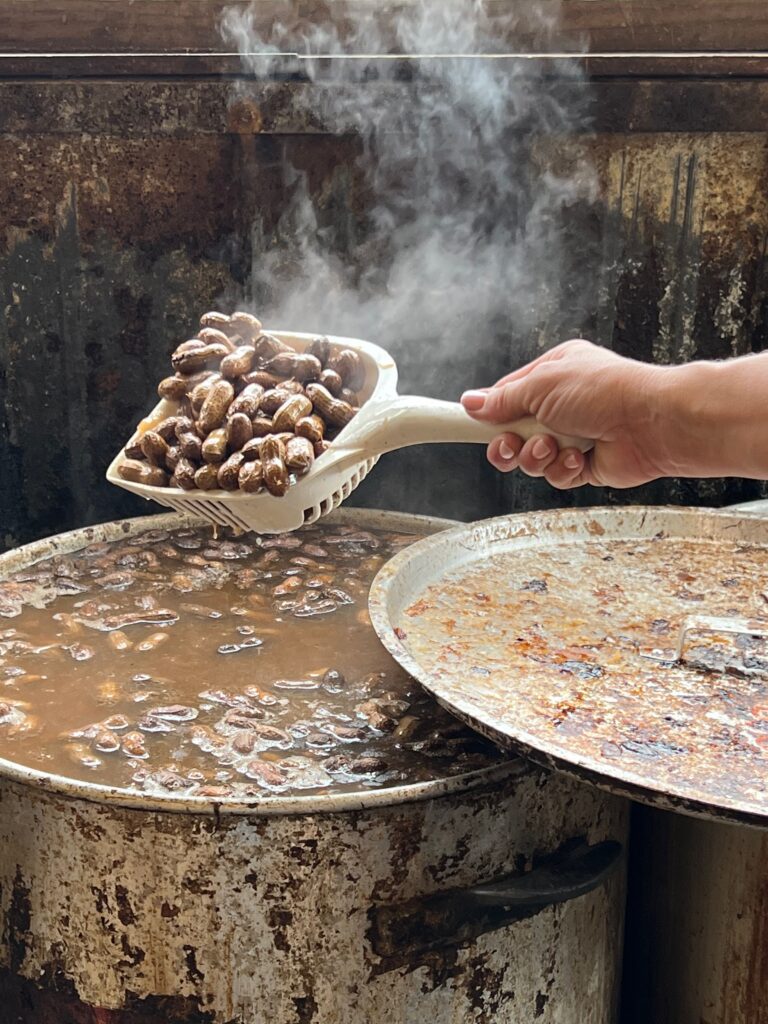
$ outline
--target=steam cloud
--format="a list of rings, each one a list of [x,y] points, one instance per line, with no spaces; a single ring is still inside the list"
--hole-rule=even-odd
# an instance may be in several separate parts
[[[313,112],[331,132],[356,134],[360,145],[359,167],[370,213],[352,229],[321,225],[304,175],[291,167],[285,171],[292,198],[273,234],[255,245],[250,282],[238,301],[248,303],[274,327],[358,336],[383,344],[399,359],[413,345],[428,339],[437,363],[443,363],[462,346],[476,346],[478,330],[521,336],[544,331],[551,304],[562,301],[564,279],[574,277],[563,248],[563,223],[570,205],[594,195],[596,175],[583,160],[559,175],[537,152],[542,140],[566,136],[587,120],[584,91],[572,87],[580,72],[573,67],[562,76],[550,77],[524,56],[498,58],[516,46],[514,14],[495,19],[481,0],[423,0],[380,14],[370,11],[345,25],[343,39],[333,25],[274,25],[269,39],[256,34],[254,11],[226,10],[221,25],[226,44],[236,46],[249,73],[262,78],[282,66],[273,54],[296,53],[314,85],[303,93]],[[330,62],[332,81],[321,55],[384,54],[421,54],[414,83],[404,82],[402,62],[355,59]],[[526,39],[546,40],[553,23],[527,9]]]

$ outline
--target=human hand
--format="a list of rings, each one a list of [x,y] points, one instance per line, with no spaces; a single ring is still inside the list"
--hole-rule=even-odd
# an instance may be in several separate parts
[[[530,476],[545,477],[550,484],[562,490],[588,484],[629,488],[665,475],[668,458],[668,439],[660,422],[658,398],[667,369],[630,360],[583,340],[572,340],[555,347],[528,365],[500,379],[492,388],[466,392],[461,400],[466,411],[476,419],[494,423],[509,422],[531,414],[551,432],[592,439],[595,447],[585,455],[573,448],[560,451],[554,438],[543,431],[525,442],[515,434],[504,433],[495,438],[488,447],[488,459],[503,473],[519,467]]]

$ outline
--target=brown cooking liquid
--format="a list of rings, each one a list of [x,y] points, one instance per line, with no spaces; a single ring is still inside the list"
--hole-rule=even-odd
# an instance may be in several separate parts
[[[496,748],[461,725],[431,699],[385,652],[371,627],[366,605],[370,583],[383,562],[415,537],[347,527],[320,526],[277,537],[211,535],[210,529],[155,530],[124,541],[94,544],[74,554],[50,558],[0,583],[0,757],[38,770],[114,787],[225,798],[280,793],[346,791],[424,781],[487,766],[501,758]]]

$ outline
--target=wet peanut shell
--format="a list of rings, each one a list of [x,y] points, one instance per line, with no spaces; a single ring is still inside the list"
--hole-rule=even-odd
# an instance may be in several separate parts
[[[227,414],[229,418],[238,413],[243,413],[250,418],[255,417],[258,413],[260,402],[264,392],[264,388],[258,384],[246,384],[243,389],[237,396],[231,404]]]
[[[194,481],[196,488],[203,490],[210,490],[218,488],[218,476],[219,464],[211,463],[201,467],[195,472]]]
[[[305,395],[295,394],[284,401],[274,414],[272,424],[274,433],[280,433],[286,431],[294,431],[296,422],[300,419],[311,414],[313,409],[312,403]]]
[[[285,466],[300,476],[306,474],[313,464],[315,457],[313,443],[305,437],[294,437],[286,443]]]
[[[244,345],[238,347],[228,355],[223,358],[220,365],[220,371],[224,378],[232,380],[242,376],[250,371],[256,358],[256,352],[252,346]]]
[[[234,452],[240,451],[246,443],[252,439],[253,435],[253,427],[250,418],[244,412],[238,412],[228,418],[225,426],[227,442],[229,449]]]
[[[211,343],[195,349],[179,353],[178,348],[171,358],[173,368],[178,372],[185,373],[191,373],[218,365],[222,358],[228,354],[230,350],[228,346],[220,343]]]
[[[260,334],[255,341],[254,345],[256,356],[261,360],[267,360],[280,353],[293,351],[290,347],[277,338],[270,334],[265,332]]]
[[[213,328],[228,334],[235,330],[231,324],[230,316],[217,311],[212,311],[202,315],[200,319],[200,324],[202,328]]]
[[[190,399],[192,410],[195,415],[199,415],[200,410],[210,390],[221,378],[219,374],[211,373],[198,384],[193,389],[190,394]]]
[[[258,416],[252,420],[253,438],[262,438],[272,433],[272,417]]]
[[[160,434],[155,430],[148,430],[141,436],[140,446],[144,456],[151,465],[158,467],[165,467],[166,463],[166,458],[169,446]]]
[[[261,385],[264,389],[273,388],[281,383],[281,378],[275,374],[260,369],[254,370],[244,376],[244,381],[249,384],[253,383]]]
[[[199,463],[202,458],[202,442],[199,436],[191,431],[179,434],[178,439],[179,447],[182,455],[194,462]]]
[[[125,459],[118,465],[117,472],[121,478],[129,481],[151,486],[166,486],[168,482],[168,475],[163,469],[149,464],[132,459]]]
[[[262,331],[262,324],[260,320],[253,315],[243,311],[236,311],[230,316],[229,320],[233,330],[240,334],[244,341],[251,341],[257,337]]]
[[[198,337],[206,344],[211,344],[215,343],[224,345],[231,353],[234,350],[235,346],[231,338],[221,330],[211,326],[205,326],[198,333]]]
[[[264,439],[261,448],[261,458],[265,484],[270,493],[276,496],[283,496],[287,491],[289,484],[289,475],[285,463],[285,447],[281,441],[272,435]]]
[[[315,356],[323,365],[327,362],[332,350],[331,343],[327,337],[318,337],[313,340],[308,347],[308,353]]]
[[[255,493],[262,489],[264,483],[263,466],[260,460],[255,460],[246,462],[241,466],[238,476],[238,485],[241,490],[247,493]]]
[[[338,372],[332,369],[324,369],[319,378],[319,383],[323,386],[335,397],[339,395],[343,387],[343,382],[341,377]]]
[[[203,460],[207,463],[218,463],[223,462],[226,457],[227,449],[227,445],[226,432],[224,428],[217,428],[211,432],[202,443],[201,453]]]
[[[144,460],[144,454],[141,447],[141,437],[131,439],[125,446],[124,453],[127,458],[133,460]]]
[[[234,452],[220,467],[218,473],[218,483],[221,488],[225,490],[232,491],[237,490],[239,472],[245,463],[245,459],[241,452]]]
[[[165,467],[169,472],[173,473],[182,455],[181,448],[177,445],[173,445],[168,448],[165,461]]]
[[[313,414],[308,416],[303,417],[297,421],[294,429],[297,436],[303,437],[314,443],[322,440],[325,433],[325,422],[320,416]]]
[[[172,376],[165,378],[158,384],[157,391],[158,395],[162,398],[174,401],[179,401],[187,395],[187,378],[177,374]]]
[[[259,412],[272,417],[284,403],[294,395],[289,391],[281,386],[267,391],[263,394],[260,404]]]
[[[245,460],[251,461],[260,459],[261,448],[264,438],[262,437],[258,437],[250,440],[243,446],[241,452]]]
[[[206,396],[200,411],[198,419],[200,428],[204,433],[208,433],[222,424],[225,418],[228,409],[234,398],[234,388],[230,382],[222,379],[213,384]]]
[[[298,353],[292,352],[282,352],[272,357],[266,364],[267,371],[294,378],[299,382],[303,382],[317,379],[322,371],[322,365],[316,357],[308,353]]]
[[[195,485],[195,476],[196,468],[190,460],[182,456],[177,465],[173,475],[173,478],[181,489],[188,490],[194,489]]]
[[[365,368],[359,353],[351,349],[342,349],[339,351],[332,353],[328,359],[326,368],[337,372],[341,378],[344,386],[353,391],[359,390],[365,382]]]
[[[314,383],[307,386],[307,394],[312,402],[316,412],[330,425],[341,427],[345,425],[355,416],[355,410],[350,404],[339,399],[335,399],[322,385]]]

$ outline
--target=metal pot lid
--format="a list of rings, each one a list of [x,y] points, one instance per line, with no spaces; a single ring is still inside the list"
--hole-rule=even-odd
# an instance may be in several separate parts
[[[537,761],[646,803],[701,816],[768,827],[768,520],[709,510],[657,508],[600,508],[514,515],[463,526],[418,541],[383,566],[370,592],[372,622],[388,651],[451,711],[481,732]]]

